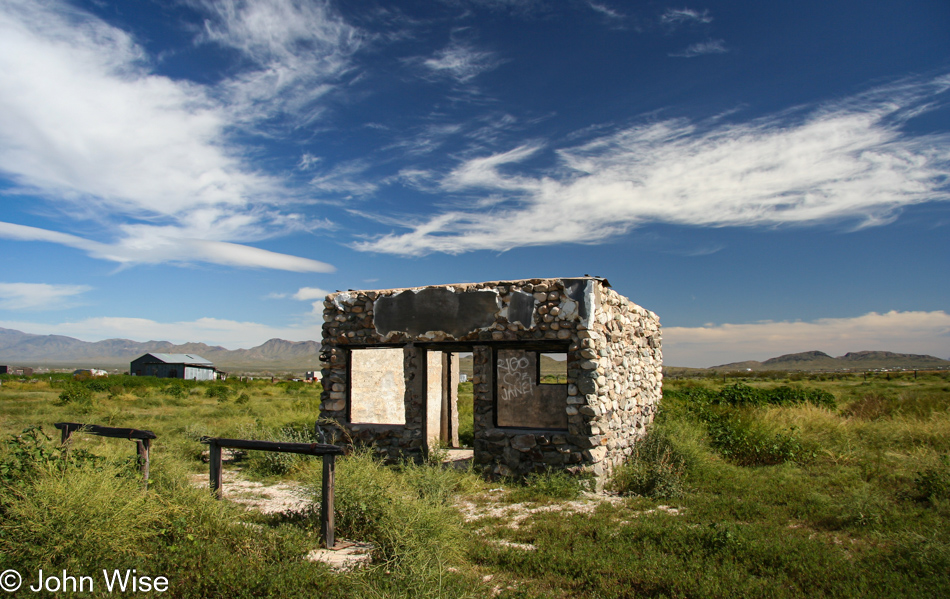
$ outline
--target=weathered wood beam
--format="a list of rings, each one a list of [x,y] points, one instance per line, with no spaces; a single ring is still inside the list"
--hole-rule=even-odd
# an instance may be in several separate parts
[[[302,443],[280,442],[233,439],[221,438],[203,437],[200,442],[221,447],[251,450],[272,451],[310,455],[343,455],[344,450],[336,445],[317,443]]]
[[[68,438],[71,433],[81,429],[85,432],[99,436],[114,438],[122,438],[132,440],[156,439],[157,435],[152,431],[129,428],[109,427],[78,423],[61,423],[54,423],[55,427],[63,431],[64,443]]]

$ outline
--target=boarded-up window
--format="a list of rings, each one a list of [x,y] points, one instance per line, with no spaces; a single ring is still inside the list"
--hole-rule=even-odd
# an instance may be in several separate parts
[[[567,384],[539,384],[538,375],[539,352],[513,349],[506,349],[497,351],[496,375],[497,425],[503,427],[556,429],[567,429],[566,403],[567,395]]]
[[[402,348],[380,348],[376,349],[353,349],[350,354],[350,422],[355,423],[382,424],[405,424],[405,393],[404,352]]]

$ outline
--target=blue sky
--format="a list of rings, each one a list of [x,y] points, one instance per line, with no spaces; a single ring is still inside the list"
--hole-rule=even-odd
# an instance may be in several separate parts
[[[705,366],[815,349],[835,355],[870,348],[950,357],[950,4],[942,0],[887,2],[676,2],[461,0],[387,3],[262,0],[106,1],[0,0],[0,327],[93,340],[116,337],[250,347],[271,338],[320,340],[323,296],[327,291],[589,274],[607,277],[617,291],[661,316],[667,365]]]

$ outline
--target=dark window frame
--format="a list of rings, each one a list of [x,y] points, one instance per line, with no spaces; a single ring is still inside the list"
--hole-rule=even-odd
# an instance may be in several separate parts
[[[538,354],[543,353],[562,353],[569,356],[569,344],[561,342],[512,342],[501,344],[490,344],[491,350],[491,377],[492,423],[494,427],[512,433],[522,431],[526,433],[539,434],[547,433],[558,434],[568,431],[568,427],[560,428],[499,425],[498,420],[499,407],[498,400],[498,350],[521,350]],[[565,410],[567,406],[567,382],[563,383],[546,383],[547,386],[558,384],[565,387]],[[536,357],[537,377],[540,373],[540,360]]]

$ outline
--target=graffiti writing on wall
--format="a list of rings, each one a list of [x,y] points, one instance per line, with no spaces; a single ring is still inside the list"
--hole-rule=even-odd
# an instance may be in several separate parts
[[[533,394],[534,387],[533,378],[534,370],[532,362],[525,351],[504,350],[499,352],[497,365],[499,381],[498,387],[499,399],[505,402],[525,398]]]

